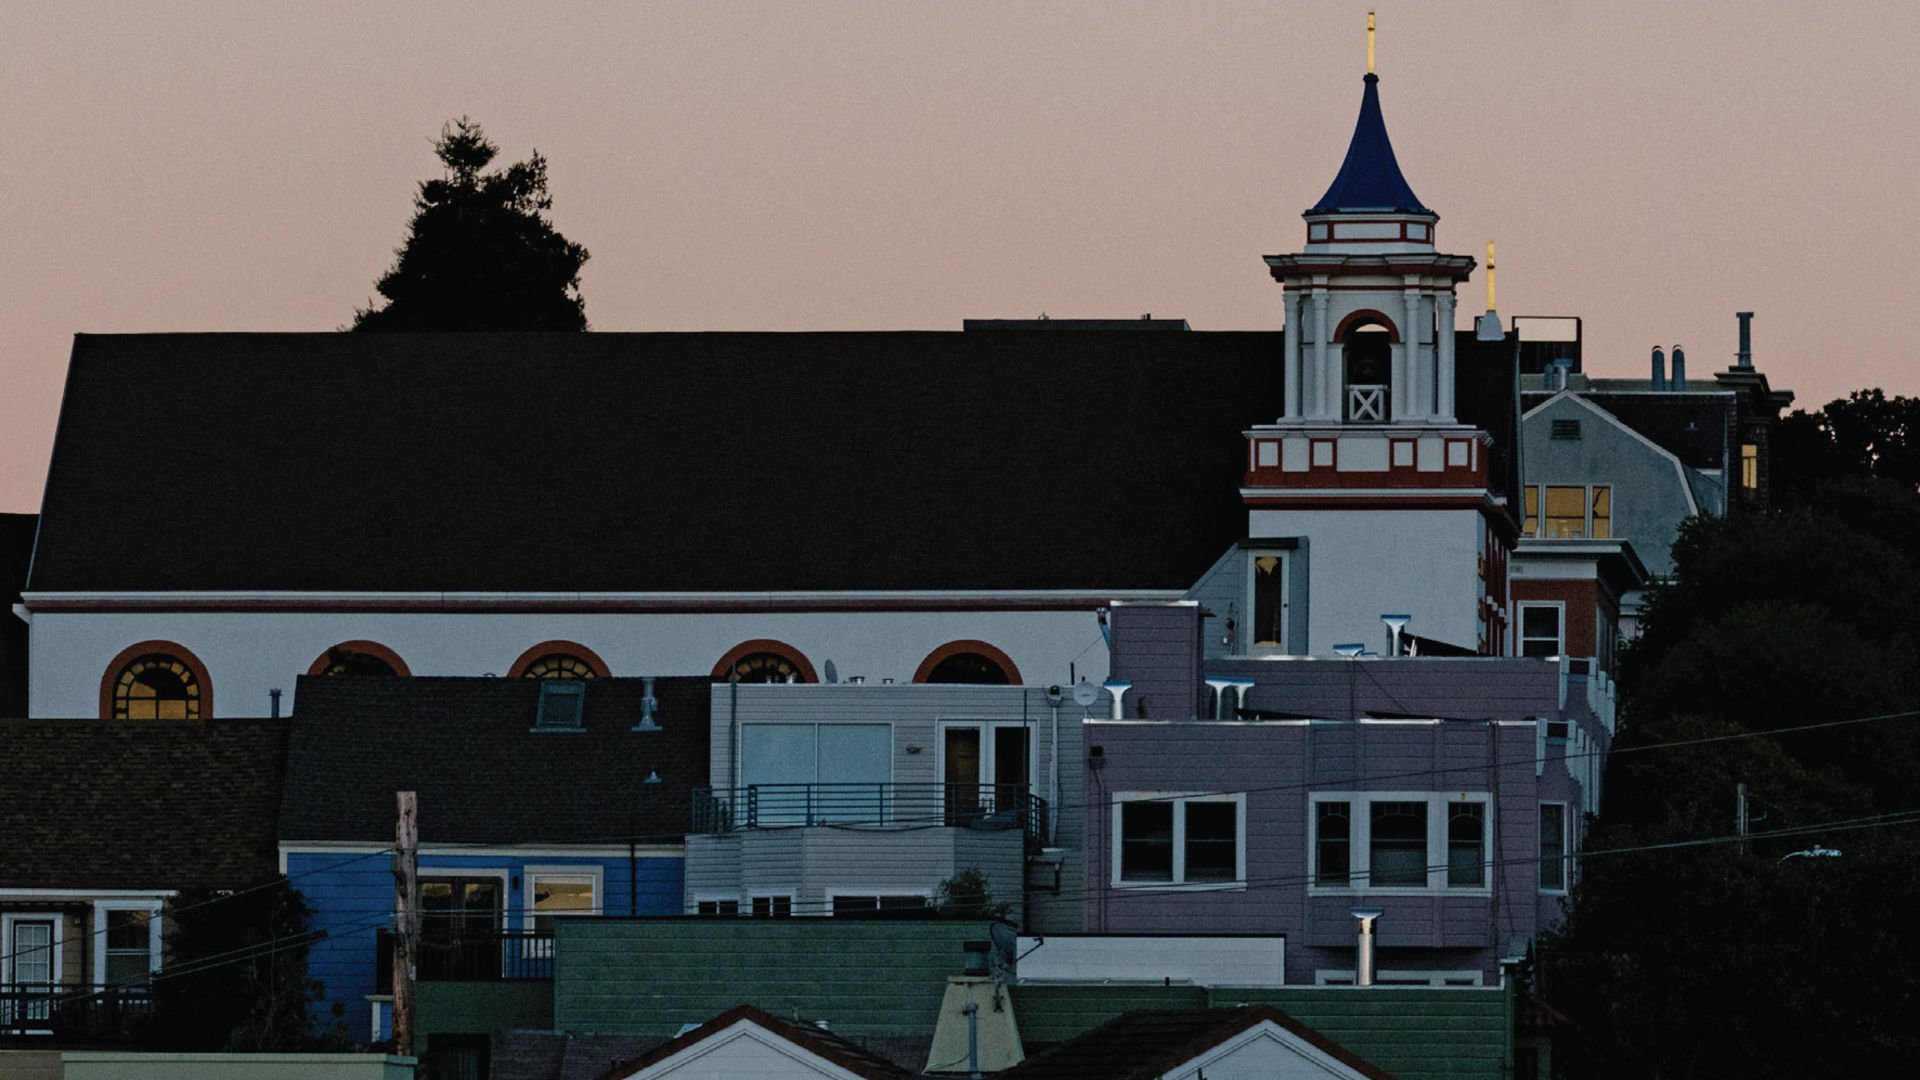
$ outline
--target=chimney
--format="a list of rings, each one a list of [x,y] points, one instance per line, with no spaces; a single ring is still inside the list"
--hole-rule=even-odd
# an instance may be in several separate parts
[[[1375,924],[1384,911],[1377,908],[1355,908],[1350,911],[1357,924],[1357,936],[1355,986],[1373,986],[1375,974]]]
[[[1671,389],[1675,392],[1684,392],[1686,388],[1685,361],[1684,353],[1680,345],[1676,344],[1672,351],[1672,366]]]
[[[1657,392],[1665,390],[1665,356],[1663,350],[1657,346],[1652,349],[1650,389]]]
[[[1740,370],[1752,370],[1751,343],[1751,322],[1754,312],[1748,312],[1738,312],[1736,316],[1739,322],[1739,344],[1736,356],[1736,368]]]
[[[965,959],[964,974],[949,976],[935,1027],[926,1070],[953,1074],[964,1062],[969,1076],[1009,1069],[1024,1059],[1024,1050],[1014,1012],[1014,1003],[1004,983],[991,976],[988,960],[991,944],[985,941],[964,941]]]

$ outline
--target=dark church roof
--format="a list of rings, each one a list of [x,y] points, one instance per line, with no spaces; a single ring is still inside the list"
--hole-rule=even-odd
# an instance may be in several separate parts
[[[283,720],[219,719],[204,722],[61,719],[0,720],[0,744],[6,747],[5,783],[0,783],[0,886],[87,889],[156,889],[241,888],[271,879],[277,868],[275,823],[279,812],[281,770],[287,746],[288,724]]]
[[[12,606],[21,602],[21,593],[26,581],[37,522],[35,514],[0,514],[0,716],[24,716],[27,712],[27,625],[11,615]]]
[[[1001,332],[985,333],[79,335],[76,339],[48,483],[31,588],[38,590],[698,591],[1186,588],[1243,532],[1244,429],[1280,415],[1280,333]]]
[[[1378,95],[1378,76],[1369,72],[1365,77],[1362,105],[1346,156],[1332,184],[1308,214],[1356,211],[1376,211],[1430,213],[1410,188],[1399,167],[1385,126]]]
[[[297,682],[280,837],[289,841],[392,841],[396,790],[415,790],[419,798],[419,833],[422,843],[621,843],[636,833],[647,843],[679,842],[690,821],[692,788],[708,783],[709,679],[666,676],[655,681],[658,731],[633,731],[642,718],[642,678],[586,679],[578,730],[536,730],[543,680],[473,677],[302,676]]]

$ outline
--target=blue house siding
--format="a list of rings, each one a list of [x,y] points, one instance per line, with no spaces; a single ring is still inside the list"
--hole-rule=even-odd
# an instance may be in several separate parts
[[[377,931],[391,925],[394,887],[389,853],[364,854],[335,850],[286,852],[286,874],[307,900],[313,930],[325,934],[309,950],[309,977],[323,983],[323,996],[313,1007],[314,1020],[325,1027],[343,1023],[345,1036],[359,1043],[371,1040],[371,1008],[367,1000],[377,987]],[[525,889],[527,868],[598,870],[602,884],[601,910],[607,914],[671,915],[681,913],[684,857],[646,854],[631,862],[624,856],[528,852],[492,855],[421,854],[421,877],[459,873],[506,874],[504,925],[511,929],[531,928]]]

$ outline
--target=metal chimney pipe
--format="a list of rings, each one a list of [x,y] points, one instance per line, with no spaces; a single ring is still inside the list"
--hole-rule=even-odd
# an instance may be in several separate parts
[[[978,1004],[969,1001],[963,1008],[968,1024],[968,1075],[971,1080],[981,1080],[982,1075],[979,1068],[978,1045]]]
[[[1752,369],[1751,344],[1751,322],[1754,313],[1749,311],[1735,313],[1739,323],[1739,345],[1736,357],[1736,365],[1738,369],[1748,370]]]
[[[1375,974],[1374,966],[1375,954],[1375,924],[1384,911],[1377,908],[1355,908],[1350,911],[1357,922],[1357,936],[1355,986],[1373,986]]]
[[[1657,346],[1652,349],[1650,389],[1657,392],[1665,390],[1665,356],[1663,350]]]
[[[1122,680],[1108,680],[1103,684],[1112,696],[1111,719],[1116,720],[1124,719],[1124,711],[1122,701],[1124,695],[1131,687],[1131,682]]]
[[[1677,344],[1673,347],[1672,356],[1671,389],[1676,392],[1684,392],[1686,388],[1685,357],[1681,346]]]
[[[282,690],[278,688],[274,688],[269,690],[270,700],[270,718],[277,719],[281,717],[281,706]]]

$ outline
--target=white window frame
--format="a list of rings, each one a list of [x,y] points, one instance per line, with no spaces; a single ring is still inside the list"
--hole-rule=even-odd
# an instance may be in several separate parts
[[[830,917],[839,914],[836,910],[837,902],[843,897],[862,897],[871,896],[882,899],[893,897],[911,897],[923,900],[926,905],[930,907],[935,903],[935,895],[930,892],[921,892],[895,885],[870,887],[846,886],[832,887],[825,891],[826,903],[826,915]]]
[[[1563,896],[1569,893],[1572,882],[1573,865],[1572,854],[1572,814],[1570,804],[1562,800],[1541,800],[1540,807],[1559,806],[1561,814],[1561,886],[1550,887],[1541,882],[1536,871],[1536,884],[1540,893],[1546,895]],[[1543,852],[1537,851],[1538,864],[1543,870],[1546,857]],[[1536,849],[1538,846],[1540,829],[1536,828]],[[1543,819],[1536,824],[1545,824]]]
[[[785,917],[800,917],[802,913],[796,889],[754,889],[749,892],[747,901],[742,908],[743,917],[757,917],[753,911],[754,902],[763,899],[786,899],[789,903],[790,915]],[[770,915],[766,918],[778,918],[783,916]]]
[[[1549,482],[1525,485],[1533,493],[1537,501],[1538,514],[1528,518],[1525,512],[1524,492],[1521,510],[1523,519],[1521,536],[1553,540],[1614,539],[1618,535],[1613,523],[1618,516],[1611,498],[1615,485],[1611,481],[1604,483],[1557,483]],[[1582,488],[1585,493],[1584,498],[1582,535],[1576,537],[1548,537],[1545,533],[1546,490],[1550,488]],[[1594,537],[1596,492],[1602,489],[1609,491],[1609,538]]]
[[[1249,547],[1242,550],[1244,561],[1245,584],[1242,609],[1245,614],[1243,641],[1235,643],[1241,655],[1288,655],[1291,646],[1290,631],[1292,568],[1292,550],[1285,549]],[[1274,557],[1279,559],[1280,630],[1281,640],[1277,645],[1256,643],[1253,630],[1256,607],[1257,578],[1254,561],[1264,557]]]
[[[1489,896],[1493,895],[1496,805],[1489,791],[1386,791],[1350,792],[1314,792],[1309,795],[1307,814],[1307,878],[1309,895],[1353,895],[1357,894],[1406,895]],[[1372,802],[1413,802],[1427,805],[1427,884],[1423,886],[1372,886],[1370,882]],[[1447,817],[1448,803],[1473,802],[1483,804],[1483,882],[1477,886],[1448,886]],[[1349,803],[1349,879],[1346,885],[1325,885],[1318,883],[1318,804],[1330,802]]]
[[[1479,970],[1393,969],[1376,970],[1374,985],[1418,985],[1435,987],[1484,986],[1484,974]],[[1315,969],[1315,986],[1353,986],[1358,976],[1353,969]]]
[[[946,774],[945,750],[946,732],[954,728],[974,728],[981,732],[980,776],[977,782],[983,787],[1009,782],[995,776],[993,741],[996,729],[1009,728],[1024,729],[1029,737],[1027,751],[1029,775],[1016,783],[1022,783],[1037,794],[1040,774],[1038,724],[1030,720],[943,719],[936,722],[935,771],[936,782],[944,785]]]
[[[1136,791],[1115,793],[1112,799],[1110,841],[1110,879],[1112,887],[1131,890],[1166,891],[1201,891],[1244,890],[1247,886],[1247,817],[1245,793]],[[1131,881],[1122,878],[1123,807],[1129,803],[1144,801],[1168,802],[1173,806],[1172,881]],[[1186,806],[1193,802],[1230,803],[1235,806],[1235,875],[1233,881],[1202,881],[1189,883],[1185,879]]]
[[[149,974],[160,970],[162,954],[162,901],[156,899],[142,900],[104,899],[93,901],[93,986],[107,986],[107,913],[115,911],[142,911],[148,913],[148,938]]]
[[[534,929],[536,915],[535,902],[538,878],[590,884],[592,904],[589,910],[582,912],[548,912],[553,917],[572,917],[603,914],[605,905],[604,884],[605,867],[596,865],[527,865],[522,868],[523,896],[521,915],[522,928],[529,931]]]
[[[1537,601],[1530,600],[1515,602],[1514,641],[1514,657],[1525,657],[1525,645],[1528,640],[1545,640],[1544,638],[1528,639],[1524,633],[1526,610],[1532,608],[1556,608],[1557,627],[1555,651],[1550,655],[1554,657],[1566,655],[1566,637],[1567,633],[1566,602],[1562,600],[1548,601]]]
[[[65,917],[57,912],[13,912],[0,915],[0,985],[12,986],[15,982],[14,963],[14,932],[19,923],[50,924],[51,972],[51,986],[64,986]],[[19,1018],[23,1021],[42,1019],[34,1014],[41,1006],[26,1002],[17,1002],[4,1005],[5,1012],[0,1012],[0,1022],[13,1023],[15,1019],[12,1009],[23,1008],[27,1011]],[[27,1029],[27,1034],[49,1034],[51,1029]],[[47,1002],[45,1017],[51,1021],[51,1004]]]
[[[692,898],[687,915],[701,916],[700,905],[704,903],[720,904],[725,903],[734,903],[737,909],[732,914],[735,918],[740,915],[739,907],[742,900],[738,893],[696,893]],[[705,917],[728,917],[728,913],[717,911],[714,915]]]

